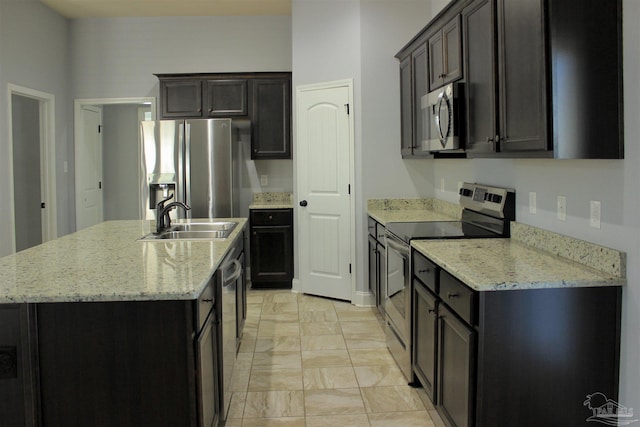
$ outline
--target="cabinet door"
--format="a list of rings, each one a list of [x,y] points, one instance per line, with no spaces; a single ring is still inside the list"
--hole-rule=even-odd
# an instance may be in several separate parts
[[[486,153],[495,152],[496,148],[494,140],[496,133],[496,93],[494,33],[492,0],[477,0],[462,12],[464,43],[466,48],[465,61],[466,84],[464,93],[466,122],[466,148],[467,152]]]
[[[429,74],[429,91],[432,91],[443,85],[444,71],[444,61],[443,63],[444,54],[443,35],[442,31],[439,31],[428,40],[428,52]]]
[[[500,112],[500,132],[499,151],[538,151],[547,149],[546,90],[546,59],[544,41],[544,17],[542,0],[521,1],[513,0],[497,0],[499,72]]]
[[[182,80],[164,80],[160,81],[160,102],[162,106],[162,118],[171,118],[202,117],[202,81],[198,79],[186,79]]]
[[[442,34],[443,70],[443,85],[454,81],[462,77],[462,60],[461,35],[460,18],[457,16],[442,29]]]
[[[411,55],[400,62],[400,89],[401,103],[400,107],[401,113],[401,153],[402,157],[410,157],[413,153],[413,97],[412,64]]]
[[[205,326],[196,340],[195,346],[196,350],[196,361],[199,374],[197,378],[198,398],[198,427],[211,427],[219,425],[220,402],[218,383],[218,362],[217,358],[218,346],[216,338],[217,333],[216,328],[216,314],[212,312]]]
[[[425,391],[434,403],[437,401],[436,390],[436,366],[437,344],[437,299],[423,284],[414,279],[413,343],[413,368],[414,372],[420,381]]]
[[[290,119],[291,115],[291,84],[290,79],[254,79],[252,83],[252,111],[251,115],[252,125],[252,159],[270,158],[274,159],[278,158],[287,159],[291,157]]]
[[[449,425],[456,427],[472,427],[474,382],[475,374],[475,332],[458,319],[445,305],[441,303],[439,307],[438,332],[439,340],[438,344],[437,409],[441,416],[447,420]]]
[[[413,106],[412,110],[413,118],[413,125],[412,146],[414,155],[424,154],[429,155],[430,153],[429,149],[421,150],[423,138],[425,140],[425,131],[424,115],[422,109],[422,97],[428,93],[428,77],[427,48],[426,44],[421,46],[411,54],[412,61],[413,99]]]
[[[248,81],[245,79],[227,79],[223,80],[206,80],[206,97],[207,117],[235,117],[248,115],[247,94]]]
[[[251,211],[252,224],[250,229],[251,273],[251,280],[254,287],[262,282],[265,286],[277,284],[290,287],[293,274],[293,238],[291,222],[274,224],[269,226],[254,226],[254,219],[259,219],[256,215],[260,216],[264,211]]]

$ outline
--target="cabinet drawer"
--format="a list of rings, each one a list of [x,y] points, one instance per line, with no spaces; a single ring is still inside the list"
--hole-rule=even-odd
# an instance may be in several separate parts
[[[373,218],[369,217],[368,218],[368,234],[375,238],[377,237],[376,232],[376,228],[378,223]]]
[[[273,209],[271,210],[251,210],[250,215],[251,226],[259,226],[282,225],[290,225],[292,222],[292,209]]]
[[[384,225],[381,224],[376,222],[376,240],[384,245],[385,243],[385,229]]]
[[[477,293],[445,271],[441,269],[440,274],[440,288],[438,293],[444,303],[446,304],[465,321],[472,325],[476,325],[477,311]]]
[[[214,278],[212,278],[202,293],[197,300],[197,305],[196,312],[198,322],[196,330],[199,331],[204,325],[209,313],[214,306],[215,296],[215,285]]]
[[[413,274],[432,291],[436,293],[438,292],[437,279],[436,272],[437,274],[437,266],[431,262],[421,254],[413,250]]]

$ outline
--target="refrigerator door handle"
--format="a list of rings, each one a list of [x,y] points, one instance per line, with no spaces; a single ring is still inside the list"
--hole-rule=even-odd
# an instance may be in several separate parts
[[[192,206],[191,196],[190,192],[191,186],[191,136],[191,125],[189,122],[185,122],[184,127],[184,132],[180,134],[184,136],[184,142],[181,151],[183,158],[181,162],[184,166],[184,172],[180,174],[183,181],[182,188],[184,192],[183,197],[184,202],[189,206]],[[191,218],[191,212],[185,212],[186,218]]]

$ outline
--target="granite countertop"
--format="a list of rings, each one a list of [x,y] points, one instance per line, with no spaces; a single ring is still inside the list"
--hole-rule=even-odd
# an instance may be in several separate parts
[[[448,202],[431,198],[423,199],[369,199],[367,205],[367,211],[368,215],[378,222],[384,225],[391,222],[435,221],[456,221],[460,219],[461,211],[461,206]]]
[[[229,218],[214,221],[238,221],[238,225],[227,239],[200,240],[138,241],[140,237],[151,232],[154,226],[153,221],[108,221],[0,259],[0,303],[33,303],[56,302],[172,300],[188,300],[197,298],[224,257],[230,245],[239,237],[247,222],[246,218]]]
[[[520,224],[512,223],[512,239],[474,239],[422,240],[412,241],[411,246],[476,291],[492,291],[524,289],[580,287],[619,286],[625,285],[626,253]],[[588,253],[594,256],[584,256]]]
[[[263,192],[261,193],[254,193],[252,202],[249,206],[249,209],[293,209],[293,200],[292,193],[280,192]]]

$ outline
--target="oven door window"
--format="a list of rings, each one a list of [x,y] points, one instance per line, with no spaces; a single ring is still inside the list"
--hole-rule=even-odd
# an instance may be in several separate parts
[[[402,318],[405,318],[406,297],[405,294],[408,290],[407,286],[409,274],[409,250],[407,246],[394,240],[387,239],[387,298]]]

